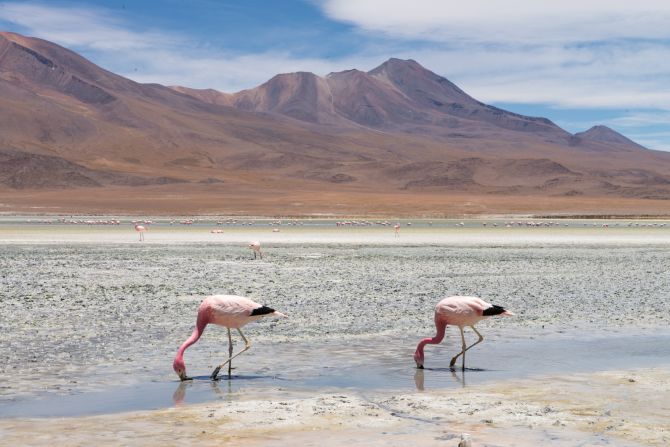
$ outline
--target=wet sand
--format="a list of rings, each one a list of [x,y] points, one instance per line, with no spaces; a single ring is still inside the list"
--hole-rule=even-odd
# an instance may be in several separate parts
[[[174,407],[170,409],[89,417],[40,419],[9,419],[0,421],[0,442],[9,445],[167,445],[178,444],[259,446],[274,445],[335,446],[340,445],[425,445],[430,446],[457,445],[461,433],[470,433],[475,446],[608,446],[666,446],[670,440],[670,369],[655,369],[563,375],[504,381],[483,386],[444,390],[430,389],[408,393],[360,392],[345,389],[334,392],[302,393],[276,389],[271,392],[239,395],[227,402]],[[416,382],[429,381],[430,371],[416,371]]]

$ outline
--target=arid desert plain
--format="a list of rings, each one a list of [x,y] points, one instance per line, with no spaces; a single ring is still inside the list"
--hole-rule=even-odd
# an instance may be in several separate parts
[[[519,219],[390,221],[390,225],[341,225],[329,220],[273,221],[260,219],[200,219],[186,226],[166,218],[153,219],[141,243],[128,217],[117,217],[119,225],[69,225],[54,218],[3,217],[0,221],[0,329],[4,337],[0,349],[0,444],[5,445],[393,445],[457,446],[462,433],[469,433],[474,446],[664,446],[670,444],[670,221],[535,220]],[[186,353],[186,364],[193,381],[181,382],[171,369],[176,350],[193,330],[198,303],[209,294],[241,294],[288,314],[288,319],[267,319],[244,328],[254,347],[234,360],[233,376],[211,381],[208,374],[228,356],[226,329],[212,325]],[[450,295],[475,295],[514,311],[515,317],[488,319],[477,326],[486,340],[468,352],[467,370],[449,369],[449,361],[461,345],[458,329],[449,326],[444,343],[426,348],[426,370],[417,370],[412,355],[419,339],[434,335],[433,310],[437,300]],[[255,260],[247,245],[252,240],[261,241],[265,258]],[[401,224],[397,236],[391,224]]]

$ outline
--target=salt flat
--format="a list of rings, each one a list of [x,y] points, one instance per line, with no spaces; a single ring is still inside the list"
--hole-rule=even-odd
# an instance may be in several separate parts
[[[75,436],[73,444],[90,442],[97,429],[101,439],[124,426],[146,445],[158,444],[162,436],[181,436],[190,440],[288,444],[295,438],[311,443],[307,427],[332,433],[332,439],[347,442],[342,426],[362,443],[385,440],[399,444],[425,431],[427,445],[463,431],[473,431],[485,445],[510,445],[498,440],[518,432],[531,439],[528,423],[547,428],[538,439],[584,439],[617,445],[664,445],[670,411],[661,401],[645,407],[642,403],[668,394],[670,295],[669,228],[594,227],[577,221],[569,227],[527,228],[455,227],[453,222],[434,223],[432,227],[403,226],[397,238],[391,228],[283,227],[274,233],[271,226],[223,227],[224,234],[212,234],[208,225],[188,227],[157,225],[147,231],[147,243],[139,243],[131,226],[91,227],[5,223],[0,227],[0,283],[3,383],[0,392],[0,441],[39,444],[41,437],[31,421],[38,416],[44,433]],[[212,326],[186,354],[187,367],[199,379],[182,387],[170,367],[177,346],[191,333],[199,300],[211,293],[242,294],[287,313],[291,318],[254,324],[245,331],[255,346],[236,361],[233,379],[213,384],[205,378],[227,353],[225,331]],[[419,338],[433,334],[432,308],[440,297],[454,294],[473,294],[514,310],[516,317],[490,320],[480,325],[486,340],[467,359],[472,370],[453,373],[446,366],[458,344],[458,331],[451,327],[443,344],[426,350],[427,370],[419,377],[410,358]],[[626,389],[626,398],[640,405],[612,407],[613,382]],[[245,244],[251,239],[261,240],[267,257],[255,262]],[[191,422],[171,431],[166,428],[175,418]],[[288,420],[278,409],[288,406],[297,410]],[[520,417],[507,417],[518,404]],[[194,429],[204,425],[207,436]]]

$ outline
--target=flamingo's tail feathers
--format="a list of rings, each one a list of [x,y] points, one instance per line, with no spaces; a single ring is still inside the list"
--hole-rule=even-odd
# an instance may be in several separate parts
[[[258,308],[252,310],[251,316],[265,315],[274,313],[275,311],[274,309],[267,306],[262,306]]]
[[[482,314],[484,316],[505,315],[515,315],[511,312],[506,310],[502,307],[497,305],[492,305],[492,306],[484,310]]]
[[[252,311],[251,316],[257,316],[270,315],[282,317],[287,317],[286,315],[271,308],[267,306],[262,306],[258,308],[257,308]]]

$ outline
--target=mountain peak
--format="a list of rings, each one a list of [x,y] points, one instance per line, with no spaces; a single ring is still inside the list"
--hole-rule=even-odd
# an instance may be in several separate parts
[[[584,140],[594,141],[611,144],[632,145],[642,149],[644,147],[636,143],[615,130],[603,125],[596,125],[583,132],[576,133],[575,136]]]
[[[390,58],[372,70],[368,71],[368,74],[373,75],[379,75],[385,73],[412,73],[414,74],[423,72],[438,76],[433,73],[414,60],[410,59],[405,60],[397,58]]]
[[[296,71],[298,72],[281,73],[274,76],[267,82],[271,82],[272,80],[287,79],[304,79],[317,78],[318,76],[312,72],[302,71]]]
[[[367,73],[357,69],[347,69],[349,70],[345,70],[337,72],[331,72],[326,75],[326,79],[335,78],[333,77],[351,76],[355,76],[366,75]]]
[[[387,60],[381,64],[376,68],[395,66],[412,66],[426,69],[422,66],[416,61],[412,59],[403,59],[391,57]]]

